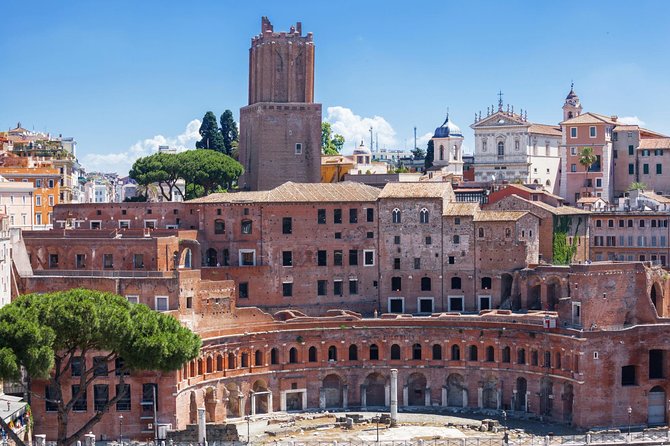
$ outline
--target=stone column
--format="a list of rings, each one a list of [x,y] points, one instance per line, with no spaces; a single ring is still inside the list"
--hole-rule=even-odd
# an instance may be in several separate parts
[[[483,389],[482,387],[478,387],[478,404],[478,408],[483,408]]]
[[[367,403],[366,399],[367,397],[366,393],[367,387],[366,385],[361,385],[360,388],[360,404],[362,408],[366,408],[367,407]]]
[[[326,405],[326,391],[323,387],[319,389],[319,408],[321,409],[325,409]]]
[[[465,388],[462,392],[463,405],[464,409],[466,407],[468,407],[468,390],[466,389]]]
[[[526,394],[525,402],[524,407],[524,412],[526,412],[526,414],[529,410],[529,405],[530,391],[527,391]]]
[[[249,396],[250,400],[251,411],[251,415],[255,415],[256,413],[256,398],[254,392],[250,392]]]
[[[447,407],[448,405],[448,391],[446,386],[443,386],[441,390],[441,406],[443,407]]]
[[[502,390],[500,389],[498,389],[496,393],[497,401],[497,408],[499,411],[502,407]]]
[[[287,408],[286,393],[285,391],[281,391],[280,396],[280,411],[285,412]]]
[[[425,391],[425,405],[426,407],[430,407],[431,405],[431,391],[430,387],[427,387]]]
[[[397,398],[397,387],[398,369],[391,369],[391,378],[390,389],[391,393],[390,404],[390,420],[391,418],[390,426],[397,426],[397,411],[398,407]]]
[[[348,406],[348,385],[343,385],[342,388],[342,405],[345,410]]]
[[[206,413],[205,408],[197,408],[198,416],[198,443],[204,446],[206,439]]]
[[[391,403],[390,402],[390,393],[391,393],[390,389],[390,385],[386,384],[388,385],[385,385],[385,398],[384,405],[387,407],[389,407]]]
[[[408,387],[406,384],[405,386],[403,386],[402,394],[403,398],[402,402],[404,407],[408,406],[408,398],[409,394]]]
[[[272,413],[273,411],[273,395],[271,391],[269,391],[267,395],[268,409],[268,414]]]
[[[519,401],[517,400],[518,396],[518,392],[517,389],[513,389],[513,394],[511,404],[511,410],[515,410],[515,409],[517,405],[516,401]]]
[[[302,410],[306,410],[307,408],[307,392],[306,390],[302,392]]]

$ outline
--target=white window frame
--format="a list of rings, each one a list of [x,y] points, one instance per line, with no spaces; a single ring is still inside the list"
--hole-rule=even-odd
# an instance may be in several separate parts
[[[417,313],[422,314],[431,314],[435,312],[434,299],[434,297],[417,297]],[[431,309],[430,313],[422,312],[421,309],[421,303],[424,301],[430,301],[431,305]]]
[[[570,127],[570,138],[572,139],[576,139],[578,136],[578,132],[577,127]]]
[[[464,300],[464,296],[462,295],[448,295],[448,301],[447,299],[448,305],[448,312],[457,311],[452,309],[452,299],[460,299],[461,303],[461,306],[462,310],[458,310],[459,312],[463,312],[465,311]]]
[[[49,195],[48,198],[48,205],[51,207],[53,207],[55,202],[54,197],[54,195]]]
[[[387,298],[387,312],[393,314],[404,314],[405,312],[405,298],[403,297],[393,296]],[[402,305],[402,310],[400,313],[394,312],[391,311],[391,301],[393,300],[400,300]]]
[[[375,250],[363,250],[363,262],[364,266],[374,266],[375,264]],[[372,263],[367,263],[366,257],[366,253],[367,253],[370,252],[372,253]]]
[[[302,143],[295,143],[295,155],[302,155],[303,153]]]
[[[125,296],[128,302],[132,304],[138,304],[139,302],[139,295],[127,295]]]
[[[89,224],[89,228],[92,229],[94,229],[93,226],[96,222],[98,224],[100,229],[102,229],[102,220],[90,220]]]
[[[129,220],[120,220],[118,221],[119,229],[130,229],[130,225],[131,221]],[[121,225],[125,223],[127,225],[125,228]]]
[[[146,225],[149,223],[153,223],[153,228],[156,229],[157,229],[157,220],[155,219],[145,219],[143,223],[144,230],[150,228]]]
[[[163,295],[158,295],[156,296],[155,297],[155,310],[160,312],[169,311],[169,296]],[[166,309],[164,310],[160,310],[158,305],[159,299],[165,299],[166,305]]]
[[[597,127],[595,126],[590,126],[589,129],[589,137],[592,138],[596,138],[597,136]]]
[[[492,296],[490,295],[478,295],[477,298],[478,311],[487,310],[492,309]],[[482,308],[482,299],[487,299],[489,300],[489,304],[488,308]]]
[[[256,250],[254,249],[239,249],[238,254],[238,262],[239,266],[256,266]],[[253,256],[253,264],[251,265],[244,265],[242,260],[243,258],[243,254],[247,254],[252,252]]]
[[[42,206],[42,199],[41,195],[36,195],[35,198],[35,205],[38,206]]]

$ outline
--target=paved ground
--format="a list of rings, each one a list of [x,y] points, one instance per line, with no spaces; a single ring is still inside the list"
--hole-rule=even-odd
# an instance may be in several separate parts
[[[379,412],[355,412],[289,414],[281,413],[252,417],[250,421],[236,420],[241,440],[246,441],[248,428],[251,441],[293,440],[298,441],[377,441],[377,425],[371,421]],[[502,437],[503,421],[499,414],[472,414],[462,413],[446,414],[398,413],[399,427],[389,428],[383,424],[379,424],[379,441],[400,441],[407,440],[476,437]],[[579,432],[565,425],[550,423],[529,419],[516,419],[509,417],[505,423],[510,431],[510,435],[515,437],[529,435],[567,435]],[[367,422],[355,424],[353,429],[349,430],[336,426],[336,417],[343,417],[352,414],[360,414]],[[499,421],[500,425],[494,432],[481,432],[480,427],[483,419],[494,419]]]

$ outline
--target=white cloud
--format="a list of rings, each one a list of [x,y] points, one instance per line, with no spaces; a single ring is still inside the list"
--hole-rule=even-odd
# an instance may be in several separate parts
[[[161,135],[156,135],[151,138],[138,141],[125,151],[119,153],[101,154],[87,154],[84,159],[84,167],[89,171],[116,172],[121,176],[126,176],[134,161],[141,157],[150,155],[158,151],[158,147],[166,145],[179,151],[182,151],[194,148],[196,142],[200,139],[199,130],[201,123],[197,118],[187,124],[184,132],[174,137],[168,137]]]
[[[433,134],[434,133],[430,132],[417,137],[417,147],[422,148],[420,149],[426,150],[427,145],[428,141],[432,138]]]
[[[375,140],[375,144],[378,140],[379,147],[397,147],[396,133],[392,126],[384,118],[379,116],[370,117],[362,117],[353,113],[351,109],[340,106],[328,107],[326,121],[330,123],[333,134],[341,134],[345,139],[345,147],[344,152],[348,153],[363,140],[368,147],[370,143],[370,128],[372,127]]]
[[[618,118],[617,122],[619,122],[623,124],[632,125],[636,125],[641,127],[645,125],[645,122],[641,120],[636,116],[631,116],[629,117],[622,117]]]

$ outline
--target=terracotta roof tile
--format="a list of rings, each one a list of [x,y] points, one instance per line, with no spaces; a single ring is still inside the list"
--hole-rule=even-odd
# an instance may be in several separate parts
[[[485,221],[515,221],[525,215],[529,213],[528,211],[494,211],[488,210],[486,211],[482,211],[476,214],[474,220],[478,222]]]
[[[590,112],[588,112],[561,122],[561,124],[591,124],[589,123],[598,124],[606,123],[609,124],[616,125],[617,123],[611,119],[611,117]]]
[[[421,183],[387,183],[379,194],[379,198],[449,198],[453,193],[452,187],[450,183],[434,182],[423,182]]]
[[[533,133],[554,136],[562,136],[562,133],[560,127],[551,125],[532,123],[528,130],[529,133]]]
[[[659,202],[660,203],[669,204],[670,202],[670,197],[659,195],[652,191],[644,191],[646,192],[642,192],[642,195],[648,198]]]
[[[670,149],[670,138],[646,138],[640,140],[639,144],[638,149]]]
[[[444,216],[473,216],[480,212],[480,207],[478,203],[468,202],[449,202],[444,206],[443,213]]]

